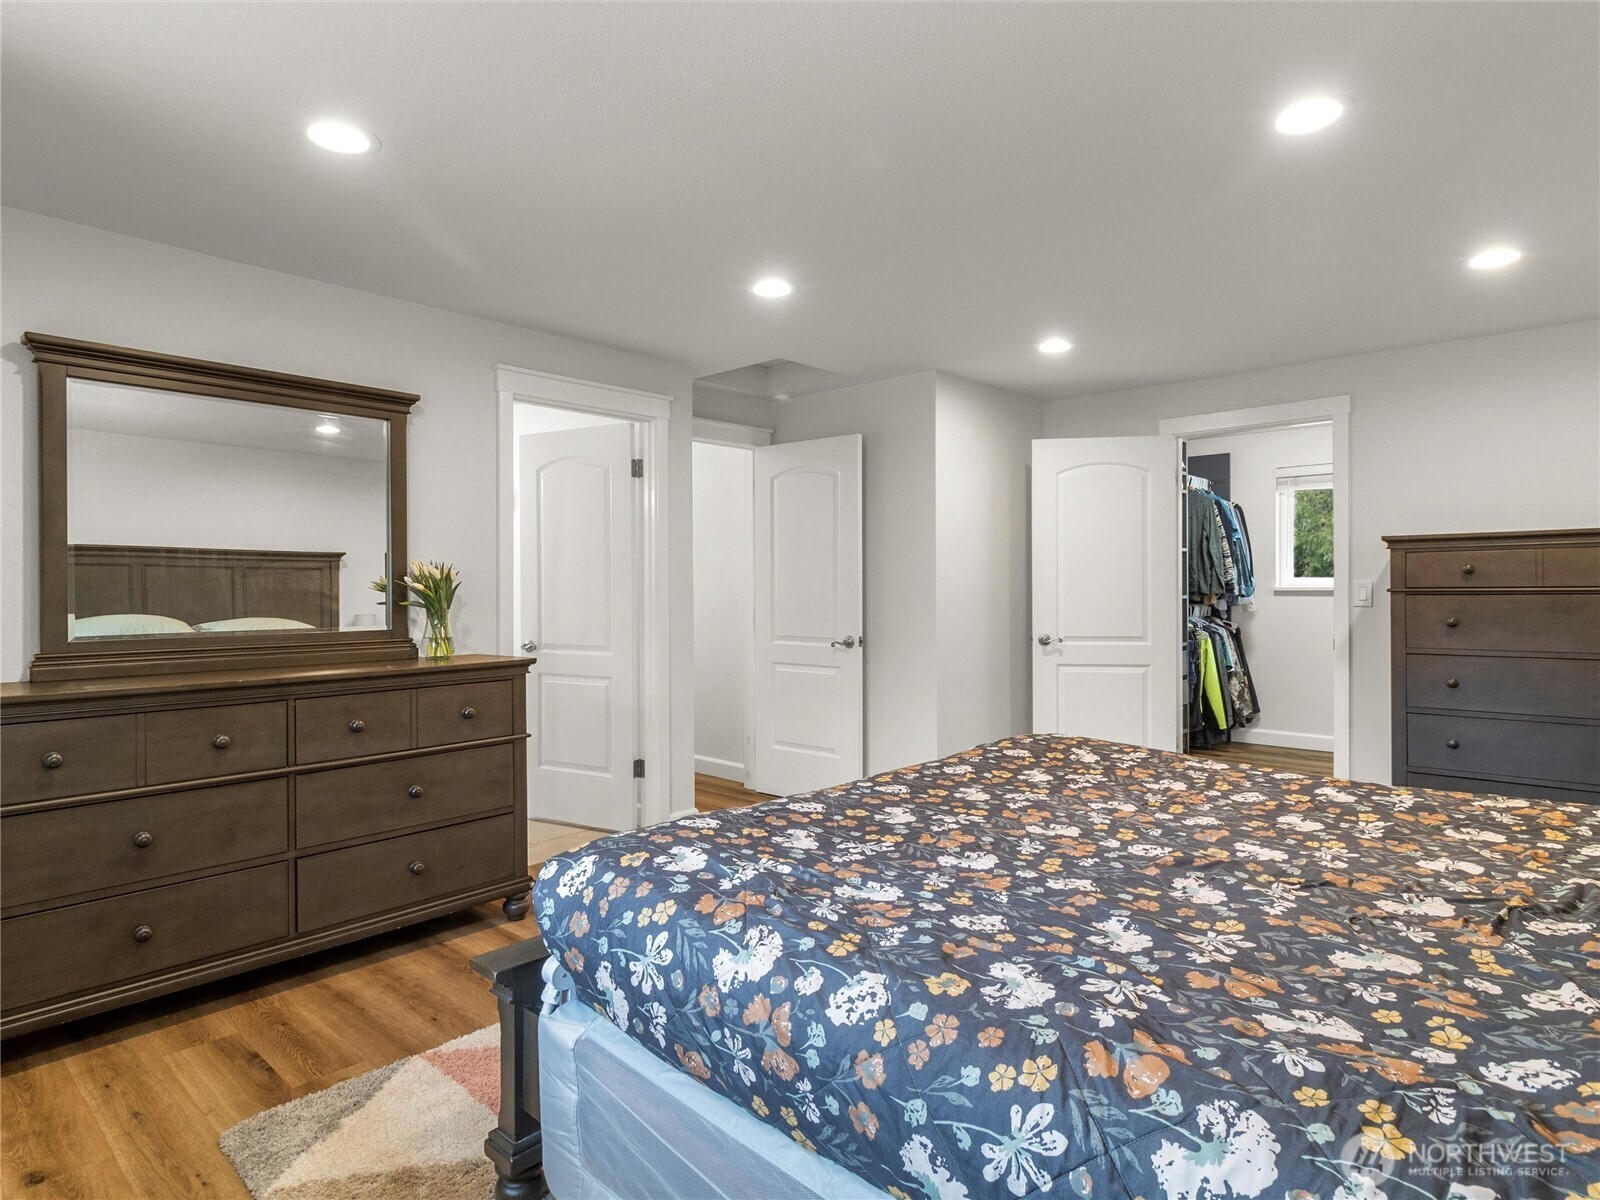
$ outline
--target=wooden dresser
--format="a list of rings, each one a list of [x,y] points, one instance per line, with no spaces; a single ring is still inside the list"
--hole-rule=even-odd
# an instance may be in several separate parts
[[[438,662],[420,660],[3,685],[0,701],[0,1036],[10,1036],[503,897],[508,918],[527,914],[525,659],[463,656]]]
[[[1393,775],[1395,783],[1452,790],[1600,802],[1600,530],[1385,537],[1391,553]]]

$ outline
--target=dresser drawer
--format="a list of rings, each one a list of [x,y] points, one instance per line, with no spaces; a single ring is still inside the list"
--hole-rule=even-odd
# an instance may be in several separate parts
[[[141,797],[74,808],[14,815],[0,820],[0,856],[5,908],[122,885],[133,885],[160,878],[286,852],[288,848],[288,782],[282,778],[171,794]]]
[[[134,716],[113,716],[10,724],[0,730],[0,801],[8,804],[117,790],[137,786],[136,724]]]
[[[512,746],[504,745],[441,753],[301,775],[297,785],[297,845],[307,847],[468,815],[511,809],[513,803]]]
[[[6,920],[0,928],[0,986],[5,1010],[149,974],[288,936],[288,865],[275,864]]]
[[[1600,594],[1533,594],[1529,595],[1410,595],[1406,601],[1406,643],[1411,648],[1464,649],[1579,653],[1600,651]]]
[[[418,689],[417,694],[418,746],[432,746],[507,736],[514,731],[514,687],[523,686],[522,681],[503,680],[483,683]]]
[[[296,763],[304,764],[405,750],[411,747],[411,692],[407,690],[387,691],[325,697],[296,701]]]
[[[1407,553],[1405,561],[1405,586],[1409,588],[1464,588],[1534,587],[1537,582],[1537,550],[1533,548],[1516,549],[1416,551]]]
[[[1600,545],[1594,546],[1576,546],[1548,547],[1543,552],[1543,573],[1541,583],[1546,587],[1600,587]]]
[[[1408,707],[1600,719],[1600,660],[1501,657],[1478,655],[1412,655],[1406,659],[1406,702]]]
[[[287,715],[285,703],[274,702],[151,713],[145,719],[146,783],[156,784],[236,774],[284,767],[287,762]]]
[[[1425,772],[1464,777],[1494,775],[1559,783],[1600,784],[1600,726],[1470,716],[1409,713],[1406,719],[1408,767]]]
[[[1600,791],[1588,791],[1531,783],[1515,783],[1409,772],[1407,776],[1407,786],[1437,790],[1531,798],[1538,798],[1581,803],[1600,803]]]
[[[505,880],[518,868],[517,839],[527,835],[512,815],[505,815],[304,858],[297,862],[298,930],[304,932],[395,909],[418,905],[438,897]]]

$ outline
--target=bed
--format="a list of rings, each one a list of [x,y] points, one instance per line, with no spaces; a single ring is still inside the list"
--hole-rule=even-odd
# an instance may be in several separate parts
[[[511,1197],[547,1164],[554,1195],[697,1195],[662,1179],[639,1191],[600,1160],[628,1157],[626,1129],[610,1132],[605,1153],[585,1151],[579,1092],[596,1072],[570,1060],[584,1038],[635,1067],[639,1085],[606,1084],[644,1128],[690,1128],[677,1112],[701,1104],[702,1124],[760,1148],[768,1195],[1025,1196],[1212,1198],[1591,1197],[1600,1183],[1600,806],[1351,785],[1085,739],[1025,735],[836,789],[612,836],[545,865],[533,901],[549,949],[513,947],[490,965],[505,1021],[502,1123],[487,1148]],[[811,1187],[765,1157],[773,1136],[841,1173]],[[677,1099],[647,1086],[652,1070],[678,1080]]]
[[[292,621],[301,627],[336,631],[340,622],[340,571],[344,553],[190,547],[73,544],[68,547],[73,614],[80,619],[109,614],[158,614],[207,632],[201,626],[243,621],[266,618]]]

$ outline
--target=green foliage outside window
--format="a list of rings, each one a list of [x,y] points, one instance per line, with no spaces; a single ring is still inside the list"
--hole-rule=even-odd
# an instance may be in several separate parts
[[[1331,489],[1307,489],[1294,492],[1294,574],[1297,579],[1333,578],[1333,494]]]

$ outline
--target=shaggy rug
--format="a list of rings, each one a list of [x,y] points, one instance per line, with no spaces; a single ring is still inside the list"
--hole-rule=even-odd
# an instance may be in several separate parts
[[[491,1195],[496,1177],[481,1148],[498,1106],[498,1026],[490,1026],[428,1051],[260,1113],[225,1131],[219,1143],[255,1200],[396,1200],[401,1197],[431,1200],[480,1200]]]

